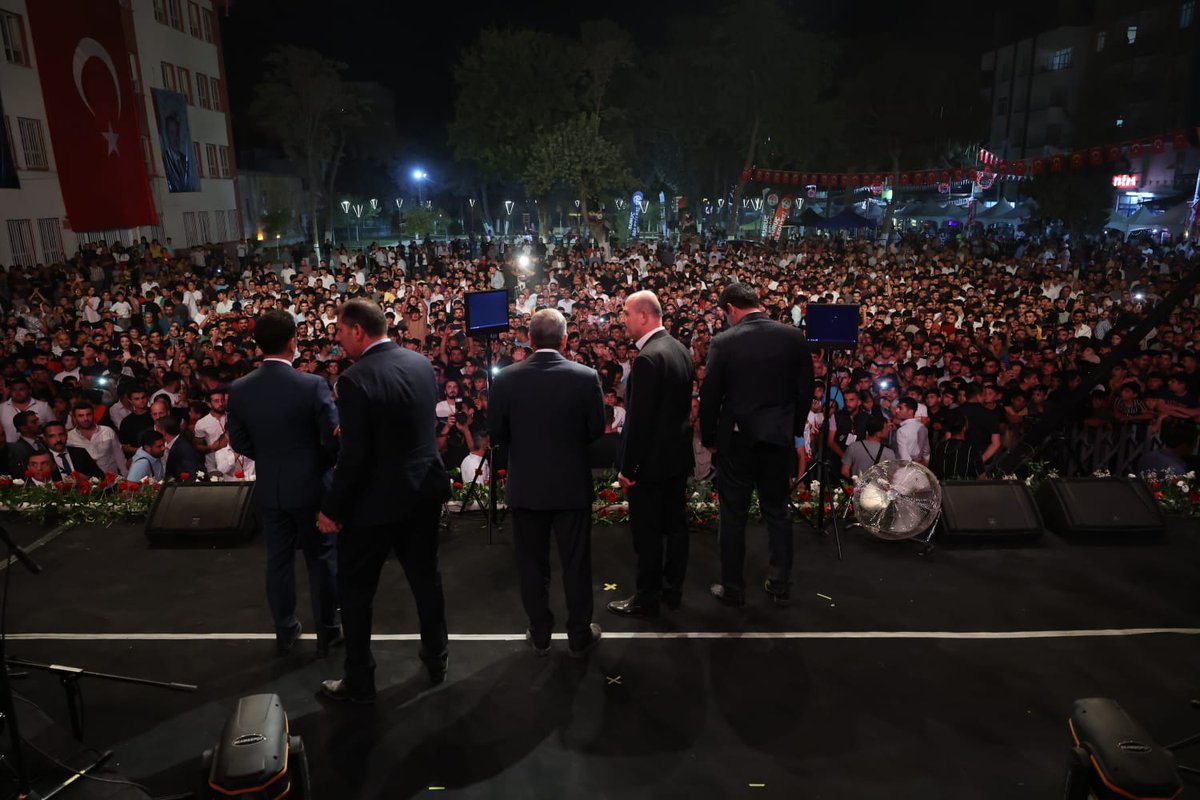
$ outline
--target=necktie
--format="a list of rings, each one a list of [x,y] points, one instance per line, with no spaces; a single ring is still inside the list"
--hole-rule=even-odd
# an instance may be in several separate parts
[[[62,473],[64,478],[70,476],[73,472],[67,453],[65,451],[59,454],[59,459]]]

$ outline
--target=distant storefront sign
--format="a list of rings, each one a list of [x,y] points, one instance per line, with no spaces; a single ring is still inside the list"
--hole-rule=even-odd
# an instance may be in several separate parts
[[[1140,176],[1136,174],[1115,174],[1112,179],[1112,187],[1120,189],[1132,189],[1139,187]]]

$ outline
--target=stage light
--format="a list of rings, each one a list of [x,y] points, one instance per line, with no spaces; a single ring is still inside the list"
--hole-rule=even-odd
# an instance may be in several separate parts
[[[523,269],[528,269],[531,263],[530,257],[526,254],[523,254],[518,257],[517,261],[519,266]]]
[[[422,170],[418,168],[413,170],[412,175],[412,179],[419,181],[423,180],[427,177],[427,173]]]
[[[491,372],[493,376],[497,376],[500,372],[500,367],[495,365],[491,367]]]

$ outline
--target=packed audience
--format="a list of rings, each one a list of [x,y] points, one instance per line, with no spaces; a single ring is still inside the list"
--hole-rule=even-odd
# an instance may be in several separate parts
[[[804,326],[807,306],[816,301],[861,304],[860,336],[856,351],[813,352],[819,382],[831,366],[829,397],[815,399],[804,435],[797,440],[797,476],[804,475],[819,438],[847,477],[889,455],[926,462],[942,477],[978,477],[1016,446],[1039,419],[1065,409],[1067,425],[1134,427],[1186,439],[1200,417],[1200,296],[1187,297],[1110,375],[1092,387],[1087,402],[1070,402],[1087,375],[1200,260],[1192,245],[1098,240],[1067,247],[1058,239],[996,233],[967,240],[912,234],[885,243],[848,238],[805,237],[786,244],[700,242],[676,249],[650,243],[606,248],[468,239],[328,253],[328,259],[272,249],[86,243],[67,264],[11,267],[0,282],[4,368],[0,370],[0,421],[10,475],[29,475],[31,457],[53,450],[65,429],[69,453],[84,450],[91,470],[139,478],[253,477],[253,464],[231,449],[225,432],[225,387],[261,359],[253,340],[255,315],[282,307],[296,316],[300,349],[296,367],[323,376],[334,390],[345,366],[333,335],[343,298],[367,297],[381,304],[391,325],[388,334],[433,362],[441,392],[437,437],[448,467],[462,466],[469,481],[487,446],[488,374],[529,355],[528,316],[553,305],[568,315],[568,357],[595,368],[606,391],[607,437],[595,449],[599,467],[614,454],[624,415],[623,390],[634,351],[623,324],[623,299],[640,288],[652,289],[664,303],[664,326],[690,349],[702,382],[709,342],[724,327],[715,298],[733,280],[754,284],[772,317]],[[465,335],[464,293],[485,289],[509,289],[512,330],[485,342]],[[32,459],[40,480],[81,471],[54,457]],[[708,452],[696,444],[696,477],[712,471]]]

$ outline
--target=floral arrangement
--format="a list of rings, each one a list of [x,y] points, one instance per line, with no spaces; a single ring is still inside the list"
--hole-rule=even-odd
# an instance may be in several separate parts
[[[62,524],[98,524],[107,527],[117,522],[146,516],[162,483],[147,478],[140,482],[129,481],[110,472],[102,479],[88,477],[80,473],[74,473],[70,478],[38,485],[32,479],[0,476],[0,510],[7,510],[42,524],[52,520]]]
[[[1150,472],[1141,477],[1166,514],[1200,516],[1200,490],[1195,483],[1195,473],[1190,471],[1181,476],[1171,472],[1161,474]]]
[[[461,469],[455,468],[449,471],[451,481],[450,502],[461,508],[463,503],[469,502],[471,510],[478,510],[486,507],[490,500],[490,480],[480,480],[476,482],[473,489],[470,481],[463,482]],[[504,508],[507,470],[501,469],[496,471],[496,499],[498,508]]]

